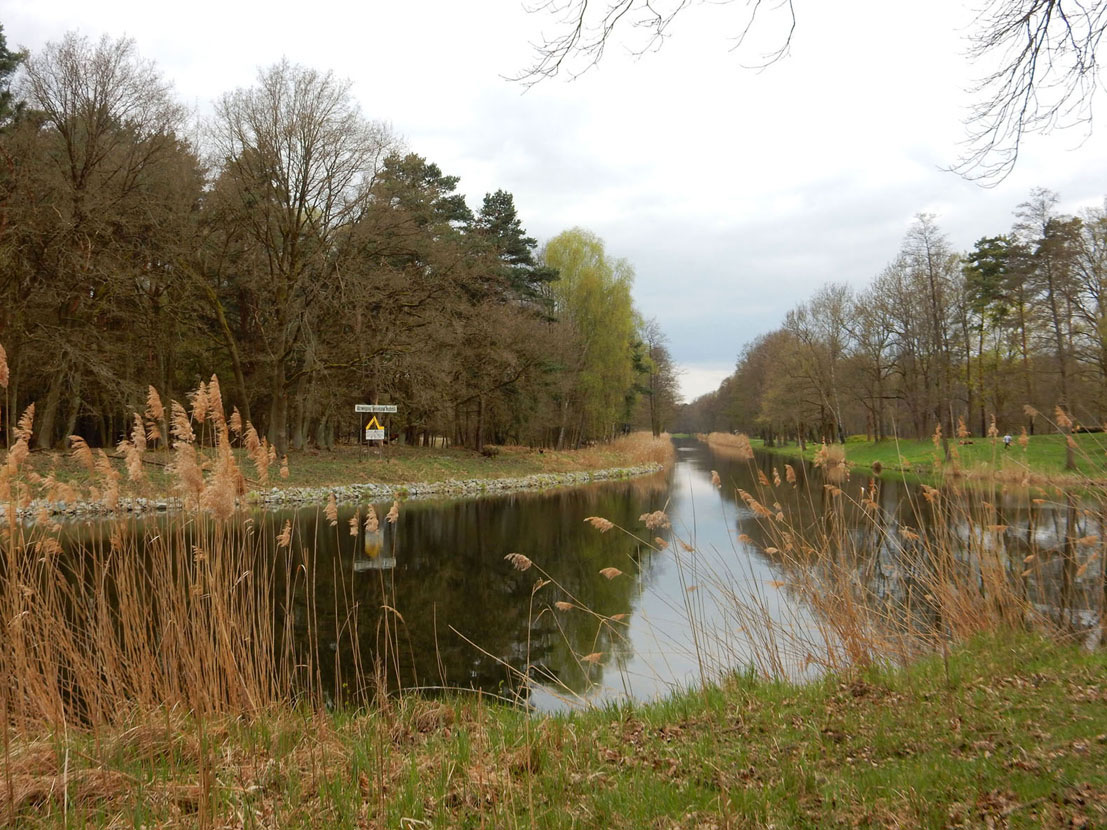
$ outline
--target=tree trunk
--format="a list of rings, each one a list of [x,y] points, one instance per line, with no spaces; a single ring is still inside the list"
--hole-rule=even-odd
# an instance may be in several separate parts
[[[283,365],[278,363],[272,370],[270,386],[271,399],[270,410],[270,421],[268,427],[269,442],[274,446],[279,454],[287,453],[288,443],[288,431],[287,427],[288,411],[288,400]]]
[[[79,413],[81,401],[80,397],[82,376],[78,373],[75,377],[71,388],[68,409],[68,414],[65,429],[62,438],[63,444],[69,436],[75,433],[77,420]]]
[[[55,424],[61,398],[62,387],[65,383],[65,369],[58,369],[52,377],[49,388],[41,409],[37,414],[35,429],[36,436],[35,446],[40,449],[49,449],[54,446],[55,438]]]
[[[984,329],[982,325],[979,330],[978,347],[978,359],[977,376],[979,399],[980,434],[982,437],[988,435],[988,426],[986,422],[985,392],[984,375],[983,351],[984,335]]]
[[[483,394],[478,395],[478,407],[475,442],[475,448],[477,452],[482,452],[484,448],[485,410],[485,400]]]
[[[222,304],[214,288],[208,280],[196,275],[197,282],[202,286],[217,321],[221,337],[230,357],[236,390],[237,406],[243,422],[252,421],[244,371],[235,336],[226,317]]]
[[[303,450],[306,442],[306,423],[308,406],[307,397],[307,372],[303,372],[300,376],[296,384],[295,400],[291,403],[293,408],[291,446],[297,450]]]
[[[561,416],[557,436],[555,448],[560,451],[564,449],[565,443],[566,424],[568,411],[568,400],[563,400],[561,407]]]

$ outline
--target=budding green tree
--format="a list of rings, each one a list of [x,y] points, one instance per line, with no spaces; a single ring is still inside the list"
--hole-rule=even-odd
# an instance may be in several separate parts
[[[572,330],[573,340],[570,354],[566,355],[566,374],[570,383],[561,396],[562,415],[557,438],[558,446],[611,435],[626,418],[627,393],[634,381],[633,351],[635,340],[635,317],[631,296],[634,273],[627,261],[608,257],[602,240],[590,231],[575,228],[561,233],[547,243],[543,256],[545,265],[558,270],[560,277],[552,286],[555,316]]]

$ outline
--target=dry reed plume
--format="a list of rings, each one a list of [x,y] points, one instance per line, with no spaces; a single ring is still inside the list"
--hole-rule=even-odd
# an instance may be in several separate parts
[[[754,453],[748,437],[743,434],[713,432],[705,436],[701,435],[697,437],[706,443],[721,456],[730,460],[749,461],[753,459]]]
[[[824,486],[798,487],[795,467],[749,470],[758,483],[753,493],[738,488],[735,495],[751,511],[753,529],[738,536],[739,543],[760,549],[782,576],[768,585],[769,593],[734,564],[744,559],[701,549],[674,534],[673,543],[635,536],[640,545],[671,554],[687,594],[683,614],[691,626],[694,652],[705,681],[717,677],[750,660],[769,676],[804,676],[812,665],[840,670],[885,660],[906,662],[925,652],[946,652],[950,645],[981,632],[1014,627],[1034,627],[1065,636],[1091,636],[1107,643],[1107,568],[1106,497],[1080,501],[1057,490],[1052,499],[1027,499],[1028,515],[1021,523],[1003,519],[1008,488],[1000,481],[972,489],[923,487],[894,513],[885,508],[876,479],[851,488],[843,447],[823,447],[817,455]],[[745,457],[745,442],[726,434],[712,445],[715,453],[732,458]],[[783,605],[769,597],[772,591],[784,591],[792,601]],[[643,524],[655,524],[652,514],[642,515]],[[1087,618],[1098,607],[1097,623]],[[556,607],[563,611],[578,608],[572,604]],[[588,521],[605,530],[595,517]]]
[[[825,469],[827,479],[833,484],[842,484],[849,476],[849,468],[844,447],[840,445],[828,445],[824,443],[816,453],[814,459],[815,467]]]
[[[112,508],[118,501],[123,477],[102,450],[95,452],[77,435],[70,439],[73,454],[89,478],[84,494],[50,475],[39,476],[23,468],[33,427],[34,407],[29,407],[13,431],[14,442],[0,471],[0,495],[7,521],[0,529],[0,674],[11,680],[0,691],[0,707],[8,726],[111,724],[130,710],[177,706],[194,713],[258,711],[302,694],[316,694],[313,654],[301,654],[284,632],[291,632],[292,595],[299,572],[291,525],[284,530],[277,555],[263,527],[229,521],[246,486],[232,447],[232,424],[223,415],[218,381],[214,378],[191,395],[191,415],[180,403],[170,401],[168,422],[175,487],[192,511],[172,514],[162,526],[142,526],[122,518],[104,526],[102,535],[93,534],[76,549],[63,553],[59,527],[46,516],[31,527],[16,521],[16,511],[37,497],[54,500],[95,499]],[[165,436],[166,411],[155,389],[149,389],[145,418],[136,413],[131,435],[119,444],[131,482],[142,482],[142,458],[148,444]],[[249,423],[238,427],[254,438],[251,454],[260,471],[267,470],[273,452]],[[198,451],[195,424],[212,447],[206,454]]]
[[[815,612],[819,635],[788,644],[791,651],[838,669],[888,659],[906,661],[925,651],[940,651],[981,631],[1030,626],[1061,632],[1081,630],[1081,609],[1096,607],[1095,590],[1107,590],[1107,583],[1091,569],[1101,554],[1103,508],[1086,503],[1082,508],[1071,494],[1051,506],[1063,523],[1051,535],[1039,531],[1037,513],[1051,508],[1044,500],[1029,500],[1027,525],[1017,526],[1000,520],[1006,492],[1002,484],[976,489],[920,487],[920,500],[909,499],[895,515],[884,509],[876,480],[849,492],[828,482],[819,504],[803,509],[803,499],[815,500],[818,489],[789,495],[774,474],[772,485],[763,485],[756,496],[740,489],[737,493],[755,516],[760,540],[744,535],[740,541],[761,548],[787,575],[780,585]],[[737,617],[752,624],[758,611],[722,580],[716,588],[732,595]],[[827,479],[834,469],[824,457]]]
[[[675,453],[672,442],[667,433],[655,438],[649,431],[638,431],[616,438],[612,441],[602,444],[573,451],[571,462],[574,467],[581,466],[601,467],[609,466],[612,458],[618,458],[620,463],[629,466],[637,465],[656,464],[667,466],[672,463]]]

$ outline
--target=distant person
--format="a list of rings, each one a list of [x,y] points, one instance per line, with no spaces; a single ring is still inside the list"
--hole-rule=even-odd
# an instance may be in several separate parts
[[[1003,441],[1005,449],[1009,449],[1012,442],[1012,436],[1009,434],[1005,434],[1003,437]]]

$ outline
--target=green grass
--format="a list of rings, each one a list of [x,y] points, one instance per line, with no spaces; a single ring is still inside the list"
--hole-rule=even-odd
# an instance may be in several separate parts
[[[655,439],[644,434],[636,434],[613,442],[578,450],[542,450],[513,446],[496,448],[490,456],[461,448],[390,447],[380,453],[375,449],[367,451],[357,446],[341,446],[331,451],[290,451],[287,478],[280,477],[280,463],[275,464],[268,470],[268,480],[263,484],[253,464],[242,449],[235,453],[250,490],[323,487],[360,483],[404,484],[452,480],[513,478],[546,473],[559,473],[631,466],[669,460],[672,451],[668,438]],[[42,476],[52,473],[59,480],[83,487],[95,482],[97,476],[90,473],[68,452],[34,452],[29,459],[32,470]],[[125,494],[159,498],[169,492],[173,478],[168,466],[173,459],[165,450],[145,453],[143,468],[148,479],[137,487],[127,482]],[[114,459],[115,466],[123,473],[122,459]],[[202,451],[205,456],[212,457],[215,452],[209,448]],[[0,450],[0,464],[5,457],[4,451]]]
[[[155,714],[113,734],[58,733],[12,740],[0,784],[0,824],[28,827],[128,826],[383,827],[695,827],[710,826],[1089,827],[1107,824],[1107,657],[1024,635],[1003,635],[978,640],[954,651],[947,666],[937,658],[903,669],[878,669],[801,686],[736,676],[717,689],[683,694],[656,704],[553,717],[533,717],[469,697],[440,702],[403,699],[371,713],[277,713],[252,723],[226,718],[200,725],[177,714]],[[68,758],[69,799],[62,799],[64,759]],[[95,772],[100,787],[87,786]]]
[[[852,467],[867,470],[878,460],[885,471],[913,472],[923,476],[955,468],[969,474],[998,474],[1020,478],[1027,473],[1037,477],[1058,477],[1069,476],[1098,480],[1107,478],[1107,434],[1075,434],[1077,472],[1065,472],[1065,437],[1059,434],[1030,436],[1025,448],[1015,442],[1006,450],[999,439],[978,438],[964,444],[952,439],[950,445],[954,455],[951,464],[944,463],[942,450],[929,439],[889,439],[879,442],[850,441],[845,444],[846,457]],[[774,453],[812,460],[821,445],[810,442],[802,454],[796,444],[789,444],[783,447],[765,447],[762,441],[751,439],[752,446]]]

